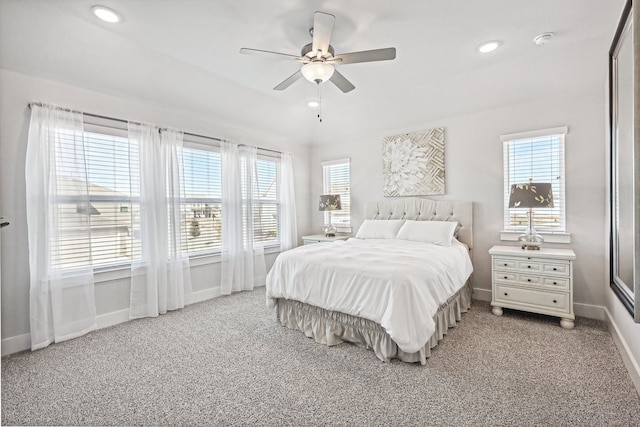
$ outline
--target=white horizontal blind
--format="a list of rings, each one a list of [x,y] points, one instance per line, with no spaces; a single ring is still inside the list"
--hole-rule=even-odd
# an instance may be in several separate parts
[[[257,181],[254,190],[254,200],[258,201],[258,206],[254,213],[254,241],[262,243],[264,246],[279,245],[280,240],[279,235],[279,220],[280,216],[279,189],[277,179],[280,160],[260,158],[256,161],[257,177]]]
[[[322,163],[323,171],[323,194],[336,194],[340,195],[342,209],[338,211],[324,212],[324,220],[325,224],[331,224],[337,227],[350,227],[350,159],[341,159]]]
[[[191,254],[220,251],[222,242],[221,193],[222,182],[221,169],[221,157],[219,152],[205,149],[183,148],[182,152],[185,195],[185,202],[181,207],[182,217],[183,235],[187,238],[183,243],[183,250]]]
[[[129,262],[140,257],[140,241],[134,230],[139,224],[139,190],[138,149],[137,144],[130,144],[129,138],[93,132],[84,132],[84,152],[79,153],[76,146],[71,139],[65,138],[65,132],[61,129],[57,134],[59,141],[56,163],[57,167],[57,184],[61,197],[58,201],[57,211],[60,227],[58,231],[58,247],[52,247],[52,269],[64,269],[90,265],[98,267]],[[81,181],[78,177],[65,172],[65,157],[83,155],[88,182]],[[81,230],[86,227],[91,227],[90,239],[85,238],[86,233]]]
[[[85,126],[92,131],[84,131],[84,150],[79,150],[76,141],[79,136],[63,130],[58,131],[56,182],[60,195],[54,215],[58,217],[60,228],[52,242],[51,268],[59,270],[83,266],[104,267],[128,263],[141,257],[140,232],[140,178],[138,145],[126,137],[126,130],[96,124]],[[184,177],[182,182],[185,199],[181,206],[182,249],[191,255],[197,255],[220,252],[222,243],[221,192],[221,159],[218,147],[187,142],[181,153]],[[279,190],[278,175],[279,161],[266,156],[257,160],[257,179],[253,191],[259,201],[259,207],[254,214],[254,239],[266,245],[279,245]],[[83,155],[86,165],[86,176],[66,169],[64,159]],[[91,231],[90,239],[84,231],[88,226]]]
[[[528,208],[512,209],[508,208],[511,184],[527,183],[531,178],[533,182],[551,182],[554,201],[554,208],[542,208],[534,209],[534,226],[537,231],[548,232],[565,232],[565,188],[564,165],[564,141],[566,128],[559,128],[548,131],[561,133],[547,133],[540,131],[529,134],[523,134],[503,137],[504,183],[504,230],[524,230],[528,223]]]
[[[186,201],[183,205],[182,214],[183,234],[187,237],[182,249],[191,254],[203,254],[221,251],[222,241],[222,219],[221,215],[222,191],[222,177],[221,156],[217,147],[197,148],[191,146],[183,148],[183,167]],[[252,191],[255,199],[259,200],[259,206],[254,212],[253,218],[254,240],[265,245],[279,245],[279,208],[277,175],[278,161],[267,159],[258,159],[256,166],[257,179],[254,183]],[[246,171],[242,170],[243,199],[246,199],[247,186]],[[247,223],[243,223],[243,232],[246,240]]]

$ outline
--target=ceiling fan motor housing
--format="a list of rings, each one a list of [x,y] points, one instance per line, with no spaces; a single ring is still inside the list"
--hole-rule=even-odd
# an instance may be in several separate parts
[[[317,53],[313,51],[312,43],[309,43],[302,48],[301,52],[301,56],[311,58],[309,59],[316,57]],[[324,59],[330,59],[334,57],[335,56],[335,52],[333,46],[329,45],[326,54],[321,57]]]

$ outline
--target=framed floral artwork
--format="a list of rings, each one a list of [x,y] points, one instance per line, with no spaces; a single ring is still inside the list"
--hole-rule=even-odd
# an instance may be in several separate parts
[[[445,133],[444,128],[436,128],[425,131],[386,137],[383,142],[383,187],[385,197],[428,195],[438,195],[445,194]]]

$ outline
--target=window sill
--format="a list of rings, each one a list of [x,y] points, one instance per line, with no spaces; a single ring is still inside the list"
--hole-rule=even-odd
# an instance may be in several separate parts
[[[543,238],[545,243],[564,243],[566,244],[571,242],[571,237],[570,233],[562,232],[564,233],[547,233],[541,232],[539,233]],[[500,241],[518,241],[518,237],[524,232],[522,231],[504,231],[504,230],[500,232]]]

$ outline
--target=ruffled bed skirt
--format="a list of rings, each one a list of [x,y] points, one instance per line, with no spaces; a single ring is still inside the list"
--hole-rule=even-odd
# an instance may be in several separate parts
[[[431,356],[431,351],[447,333],[449,328],[455,327],[457,322],[461,320],[461,314],[468,311],[471,305],[472,288],[470,280],[464,287],[440,306],[433,319],[435,323],[436,329],[428,342],[417,352],[411,353],[403,352],[386,332],[381,325],[373,321],[338,312],[327,310],[293,300],[277,299],[276,304],[277,319],[285,326],[304,332],[307,337],[313,338],[316,342],[330,346],[337,345],[346,341],[368,349],[372,349],[380,360],[387,362],[394,358],[407,362],[419,362],[424,365],[427,358]]]

